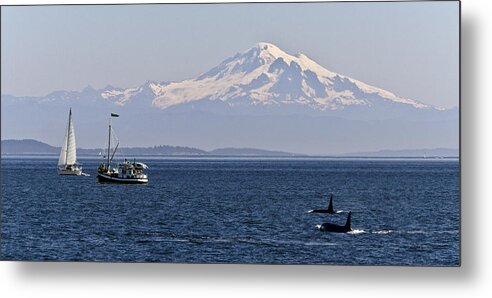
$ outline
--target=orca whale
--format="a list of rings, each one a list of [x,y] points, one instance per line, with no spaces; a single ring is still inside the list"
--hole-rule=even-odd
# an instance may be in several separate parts
[[[334,214],[336,213],[333,208],[333,204],[332,202],[333,196],[331,193],[328,209],[319,209],[311,210],[307,213],[325,213]]]
[[[351,211],[350,211],[347,218],[345,225],[338,225],[330,223],[324,223],[318,226],[320,231],[329,232],[342,233],[346,233],[352,231],[351,226]]]

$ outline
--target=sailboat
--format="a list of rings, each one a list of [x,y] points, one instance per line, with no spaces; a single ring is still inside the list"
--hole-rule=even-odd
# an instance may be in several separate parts
[[[104,156],[98,168],[98,173],[97,178],[99,182],[109,183],[130,184],[143,184],[148,183],[148,176],[143,171],[149,167],[146,164],[135,161],[131,162],[125,159],[124,162],[118,164],[116,168],[110,166],[112,162],[119,145],[119,141],[116,145],[111,155],[111,134],[112,130],[111,121],[112,117],[119,117],[119,114],[111,113],[109,121],[109,133],[108,140],[107,157]]]
[[[70,108],[68,122],[63,144],[61,150],[58,163],[58,175],[74,175],[78,176],[83,175],[82,171],[82,167],[78,166],[76,160],[76,149],[75,132],[72,119],[72,113]]]

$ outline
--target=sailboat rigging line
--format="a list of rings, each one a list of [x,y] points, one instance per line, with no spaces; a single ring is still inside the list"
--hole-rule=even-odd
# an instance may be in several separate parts
[[[112,161],[116,152],[119,145],[119,142],[118,142],[115,148],[111,157],[110,161]]]

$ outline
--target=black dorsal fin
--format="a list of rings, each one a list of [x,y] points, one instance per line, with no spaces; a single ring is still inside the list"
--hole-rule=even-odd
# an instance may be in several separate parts
[[[329,207],[328,205],[328,213],[334,213],[333,204],[332,202],[333,196],[332,194],[330,197]]]
[[[347,217],[347,218],[346,222],[345,227],[347,230],[351,230],[351,211],[350,211]]]

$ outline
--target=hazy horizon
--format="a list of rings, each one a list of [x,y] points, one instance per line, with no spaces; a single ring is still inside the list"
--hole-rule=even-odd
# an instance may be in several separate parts
[[[41,6],[2,7],[2,94],[21,96],[44,96],[55,90],[80,90],[89,85],[97,89],[109,85],[126,88],[139,86],[146,81],[178,81],[195,77],[213,67],[226,58],[243,51],[262,41],[270,42],[292,54],[302,52],[328,69],[424,103],[449,108],[458,106],[459,96],[459,25],[458,2],[396,2],[392,3],[290,3],[230,4],[190,4]]]

